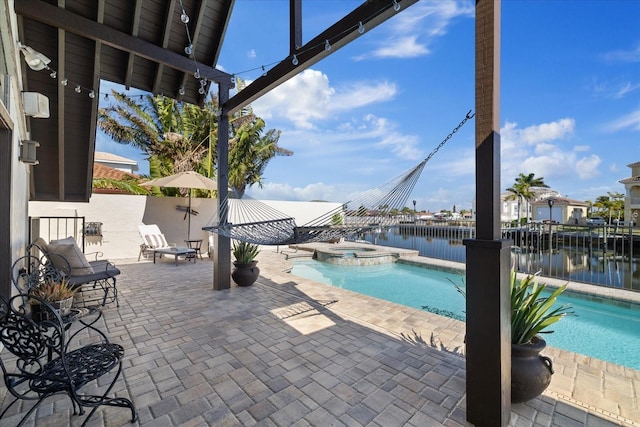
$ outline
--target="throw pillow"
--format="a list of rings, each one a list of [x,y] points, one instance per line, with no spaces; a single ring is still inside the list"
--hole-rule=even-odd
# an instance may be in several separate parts
[[[48,257],[56,269],[64,269],[68,266],[66,264],[68,261],[68,264],[71,269],[70,276],[78,276],[91,274],[95,273],[93,269],[75,241],[72,237],[51,241],[47,247],[48,251],[52,256]]]

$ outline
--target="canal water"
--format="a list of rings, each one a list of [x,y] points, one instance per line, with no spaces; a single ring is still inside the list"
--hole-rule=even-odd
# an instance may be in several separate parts
[[[634,252],[622,246],[611,248],[584,243],[566,244],[560,241],[553,241],[550,250],[547,243],[541,243],[540,249],[514,246],[511,251],[513,264],[518,271],[534,273],[541,270],[544,276],[562,278],[573,281],[618,288],[640,291],[640,251]],[[437,227],[431,228],[417,228],[413,230],[409,225],[402,228],[394,227],[381,232],[367,233],[359,237],[365,240],[380,245],[418,250],[422,256],[465,263],[466,259],[466,249],[462,240],[474,237],[470,228]]]

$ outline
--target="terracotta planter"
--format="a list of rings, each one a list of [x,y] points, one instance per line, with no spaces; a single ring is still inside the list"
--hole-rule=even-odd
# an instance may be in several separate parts
[[[234,261],[234,268],[231,275],[234,282],[240,286],[249,286],[253,284],[257,279],[259,275],[260,271],[257,265],[257,261],[253,261],[250,263],[241,263]]]
[[[520,403],[528,401],[538,396],[549,386],[553,372],[552,363],[551,359],[539,354],[546,346],[546,342],[541,337],[535,337],[533,341],[529,344],[512,344],[512,354],[511,359],[512,363],[511,372],[511,403]]]

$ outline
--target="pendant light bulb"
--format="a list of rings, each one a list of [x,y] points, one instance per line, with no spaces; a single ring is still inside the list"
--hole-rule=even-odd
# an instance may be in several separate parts
[[[332,48],[331,44],[329,42],[327,38],[325,41],[325,45],[324,47],[326,51],[330,51]]]
[[[194,71],[194,78],[199,79],[200,79],[201,75],[200,74],[199,69],[196,69],[195,73]]]
[[[199,94],[204,95],[205,93],[206,92],[204,87],[202,85],[198,90]]]
[[[299,64],[299,61],[296,55],[297,54],[294,54],[292,59],[292,63],[295,67],[296,66]]]
[[[189,17],[184,10],[183,10],[181,14],[181,21],[185,24],[189,23]]]
[[[64,78],[65,79],[61,80],[61,85],[66,86],[67,86],[68,82],[68,79]]]
[[[81,89],[82,90],[80,85],[77,85],[74,90],[75,90],[76,93],[81,93]]]
[[[193,46],[192,44],[188,44],[184,49],[185,54],[190,56],[193,52]]]
[[[57,72],[54,70],[52,70],[50,74],[50,77],[54,79],[57,77]]]
[[[91,90],[88,95],[90,97],[88,98],[94,99],[96,95],[95,96],[95,91],[93,90]]]
[[[359,34],[363,34],[365,32],[365,28],[362,22],[359,22],[358,30]]]
[[[393,0],[393,7],[394,11],[398,12],[401,8],[401,5],[396,1],[398,0]]]
[[[178,92],[180,96],[184,96],[186,92],[185,93],[185,89],[184,86],[181,86],[178,91]]]

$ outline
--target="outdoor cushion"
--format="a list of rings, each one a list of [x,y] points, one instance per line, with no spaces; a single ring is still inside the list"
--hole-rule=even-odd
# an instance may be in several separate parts
[[[72,236],[64,239],[56,240],[51,241],[47,247],[48,254],[55,254],[59,255],[64,259],[54,256],[49,257],[51,262],[57,270],[66,268],[65,259],[71,269],[70,275],[75,276],[93,274],[94,270],[80,249]]]

